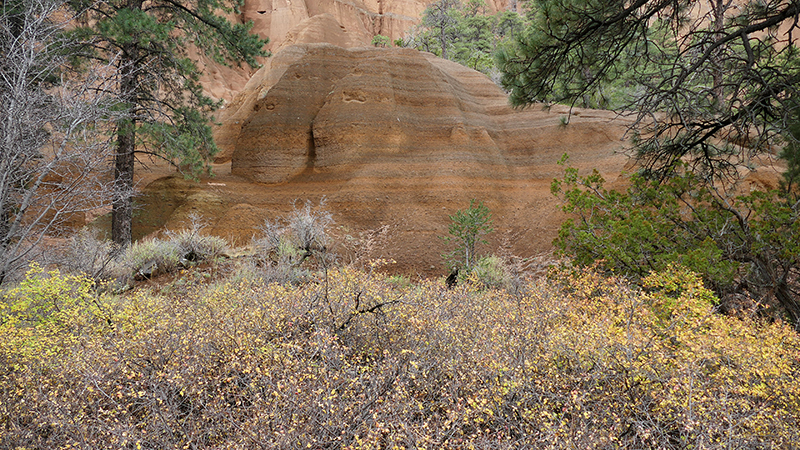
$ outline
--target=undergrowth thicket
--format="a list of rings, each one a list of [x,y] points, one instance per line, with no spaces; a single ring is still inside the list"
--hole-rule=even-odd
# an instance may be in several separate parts
[[[326,275],[298,285],[266,283],[251,269],[210,283],[185,270],[180,295],[142,287],[118,296],[95,288],[93,280],[34,268],[25,282],[5,293],[0,312],[0,449],[333,448],[790,448],[800,441],[800,337],[785,324],[734,318],[713,312],[716,299],[695,274],[675,266],[645,278],[642,288],[591,270],[552,270],[548,277],[526,278],[512,292],[467,282],[447,290],[440,280],[399,283],[377,271],[386,261],[374,261],[362,269],[345,266],[330,267]]]

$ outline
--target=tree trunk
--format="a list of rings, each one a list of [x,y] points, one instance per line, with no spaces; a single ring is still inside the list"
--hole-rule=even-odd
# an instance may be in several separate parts
[[[800,329],[800,304],[792,294],[787,283],[781,279],[775,287],[775,295],[781,305],[785,308],[791,319],[795,328],[796,329]]]
[[[118,123],[114,178],[117,194],[112,204],[112,241],[121,247],[126,247],[131,243],[132,235],[134,172],[136,137],[136,116],[138,80],[138,51],[136,42],[124,45],[119,64],[120,78],[120,97],[127,106],[129,116]],[[130,0],[127,7],[134,10],[141,10],[144,0]]]
[[[135,138],[135,122],[133,120],[118,125],[117,146],[115,156],[115,169],[114,174],[117,193],[112,204],[112,241],[121,247],[125,247],[131,243],[132,236],[133,196],[133,185]]]
[[[6,209],[5,202],[0,202],[0,286],[5,279],[8,265],[7,254],[6,254],[9,242],[10,223],[10,214],[7,213]]]
[[[800,303],[793,294],[787,281],[789,274],[789,268],[783,269],[783,274],[779,274],[776,270],[776,266],[770,258],[761,256],[755,256],[756,269],[760,277],[762,285],[768,287],[769,293],[775,297],[779,304],[788,314],[793,326],[798,330],[800,326]]]
[[[715,51],[711,58],[712,66],[712,86],[716,109],[721,109],[724,102],[723,79],[723,69],[719,66],[721,58],[720,51]],[[718,41],[724,29],[724,22],[726,9],[725,0],[712,0],[712,5],[713,15],[712,28],[715,34],[713,40]]]
[[[440,35],[441,57],[443,59],[447,59],[446,48],[447,47],[446,28],[446,16],[443,16],[445,19],[442,20],[441,25]]]

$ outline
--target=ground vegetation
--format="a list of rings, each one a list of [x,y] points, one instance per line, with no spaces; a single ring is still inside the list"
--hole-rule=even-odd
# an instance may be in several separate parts
[[[551,189],[564,200],[563,211],[574,216],[563,223],[554,245],[575,264],[590,266],[597,264],[605,270],[640,279],[652,271],[661,271],[671,264],[680,264],[701,275],[706,283],[723,301],[721,308],[732,313],[743,308],[800,326],[800,247],[800,211],[796,191],[782,189],[760,190],[724,197],[716,189],[697,180],[697,175],[685,167],[667,180],[657,181],[635,174],[630,177],[630,186],[624,190],[607,189],[599,172],[580,177],[575,168],[567,168],[565,178],[554,181]]]
[[[354,449],[402,447],[429,448],[656,448],[793,446],[800,436],[800,360],[798,334],[784,323],[723,316],[714,311],[717,299],[692,272],[672,265],[644,277],[641,286],[591,270],[553,271],[545,278],[528,277],[514,292],[466,282],[447,290],[441,280],[400,282],[379,272],[340,264],[323,277],[298,284],[265,283],[249,265],[220,277],[198,266],[157,284],[120,294],[95,290],[93,279],[32,267],[25,282],[4,292],[0,309],[0,408],[2,448],[331,448]],[[372,269],[387,263],[375,260]]]

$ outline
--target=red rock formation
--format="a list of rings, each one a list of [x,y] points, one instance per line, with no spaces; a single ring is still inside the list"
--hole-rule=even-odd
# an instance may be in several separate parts
[[[574,110],[568,125],[562,123],[569,113],[566,108],[514,110],[508,106],[506,95],[484,75],[432,55],[408,49],[343,48],[327,44],[306,44],[283,47],[248,83],[247,87],[227,108],[228,117],[217,132],[218,143],[226,148],[228,160],[215,167],[216,178],[196,183],[171,178],[150,184],[145,193],[160,200],[140,212],[141,220],[154,227],[179,228],[190,212],[203,215],[213,233],[245,245],[265,218],[275,219],[291,210],[294,201],[327,199],[327,206],[343,233],[353,233],[387,224],[395,228],[381,255],[399,261],[391,270],[432,275],[443,272],[441,254],[447,249],[438,237],[447,234],[448,215],[468,206],[471,198],[484,201],[494,215],[497,234],[490,238],[492,252],[504,243],[509,251],[526,256],[549,249],[563,217],[548,188],[552,179],[564,173],[556,163],[563,153],[570,153],[572,164],[585,169],[598,168],[609,181],[615,180],[628,159],[619,153],[626,123],[609,112]],[[309,23],[331,18],[316,16]]]
[[[218,81],[206,85],[217,98],[232,98],[220,115],[221,125],[214,134],[222,151],[215,168],[216,178],[196,183],[176,178],[162,178],[145,188],[145,206],[139,215],[141,233],[151,233],[160,227],[178,228],[192,212],[204,216],[213,233],[245,245],[265,218],[273,219],[291,210],[293,202],[325,198],[341,233],[348,234],[388,224],[394,229],[380,256],[396,259],[399,263],[390,270],[431,275],[443,273],[441,255],[446,249],[439,237],[447,233],[448,215],[468,206],[470,199],[483,200],[493,213],[497,234],[490,238],[490,250],[497,252],[501,243],[509,251],[526,257],[549,249],[563,219],[558,200],[549,194],[551,180],[564,174],[556,162],[567,152],[573,165],[587,171],[596,167],[612,186],[628,160],[621,152],[627,122],[610,112],[555,107],[547,111],[535,106],[521,111],[509,108],[506,95],[484,75],[433,55],[406,49],[380,49],[365,47],[376,33],[394,38],[423,11],[426,3],[408,0],[247,0],[243,17],[256,21],[256,30],[272,39],[273,57],[244,84],[224,68],[209,74]],[[505,0],[489,3],[499,9]]]
[[[553,166],[564,151],[572,151],[580,164],[581,153],[610,152],[621,147],[622,126],[611,122],[613,113],[582,111],[571,119],[568,132],[561,123],[561,115],[535,108],[517,112],[508,106],[506,95],[484,75],[429,54],[407,49],[344,48],[319,44],[290,47],[275,57],[282,65],[236,115],[241,127],[232,155],[232,172],[256,182],[283,183],[300,176],[320,180],[349,180],[356,177],[396,177],[428,179],[443,175],[471,178],[509,179],[551,177],[559,170]]]
[[[402,37],[417,22],[431,0],[245,0],[241,15],[232,19],[254,23],[253,32],[269,40],[268,49],[275,52],[288,45],[307,43],[328,43],[346,48],[369,46],[373,37],[379,34],[389,37],[393,41]],[[205,73],[201,81],[210,95],[230,101],[244,88],[246,81],[252,73],[246,69],[222,67],[210,61],[203,61]],[[487,12],[492,13],[496,11],[507,9],[508,0],[488,0]]]

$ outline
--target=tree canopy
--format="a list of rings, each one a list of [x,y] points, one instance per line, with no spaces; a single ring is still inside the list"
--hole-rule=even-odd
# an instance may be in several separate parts
[[[634,144],[643,167],[656,175],[666,175],[679,160],[689,158],[692,168],[709,180],[732,174],[734,168],[749,164],[755,155],[771,151],[777,139],[791,136],[787,131],[796,108],[800,85],[800,62],[796,40],[800,2],[793,0],[742,1],[710,0],[698,2],[686,0],[535,0],[528,3],[530,26],[518,38],[514,47],[504,49],[497,57],[503,74],[502,85],[511,92],[511,100],[516,106],[539,102],[578,105],[590,98],[604,97],[603,88],[612,85],[625,90],[617,106],[621,110],[634,111],[638,119],[634,126]]]
[[[128,113],[126,119],[116,123],[115,181],[121,193],[113,203],[112,222],[112,239],[118,244],[127,245],[131,238],[132,199],[135,153],[146,153],[167,159],[195,177],[204,170],[217,150],[211,135],[211,113],[220,105],[204,94],[199,82],[198,66],[191,56],[192,49],[218,63],[225,64],[244,62],[253,67],[259,66],[255,57],[268,55],[263,49],[266,41],[249,33],[252,24],[232,23],[225,16],[238,12],[241,0],[113,0],[98,2],[87,0],[70,0],[71,9],[83,15],[72,33],[88,44],[73,56],[76,62],[91,65],[97,61],[113,64],[114,70],[109,73],[115,83],[115,93],[120,100],[120,108]]]
[[[741,1],[722,0],[684,1],[537,0],[528,3],[530,25],[512,47],[497,55],[504,73],[502,81],[516,106],[538,102],[588,106],[608,105],[635,117],[632,126],[632,149],[640,164],[625,193],[605,189],[599,173],[581,177],[573,168],[554,184],[554,193],[564,196],[564,211],[575,216],[564,223],[555,245],[580,265],[598,263],[615,272],[640,279],[646,272],[678,263],[700,273],[728,307],[731,299],[744,294],[760,305],[771,305],[783,312],[785,318],[800,327],[800,229],[800,196],[797,189],[800,110],[800,57],[796,41],[800,4],[797,0]],[[770,165],[780,158],[786,160],[781,189],[751,186],[740,183],[749,171],[765,161]]]
[[[483,0],[471,0],[463,2],[459,0],[438,0],[428,6],[423,14],[421,25],[411,30],[404,41],[404,45],[431,52],[445,59],[451,60],[491,76],[497,72],[493,54],[499,46],[506,45],[523,26],[523,17],[516,12],[506,11],[490,14],[486,4]]]

